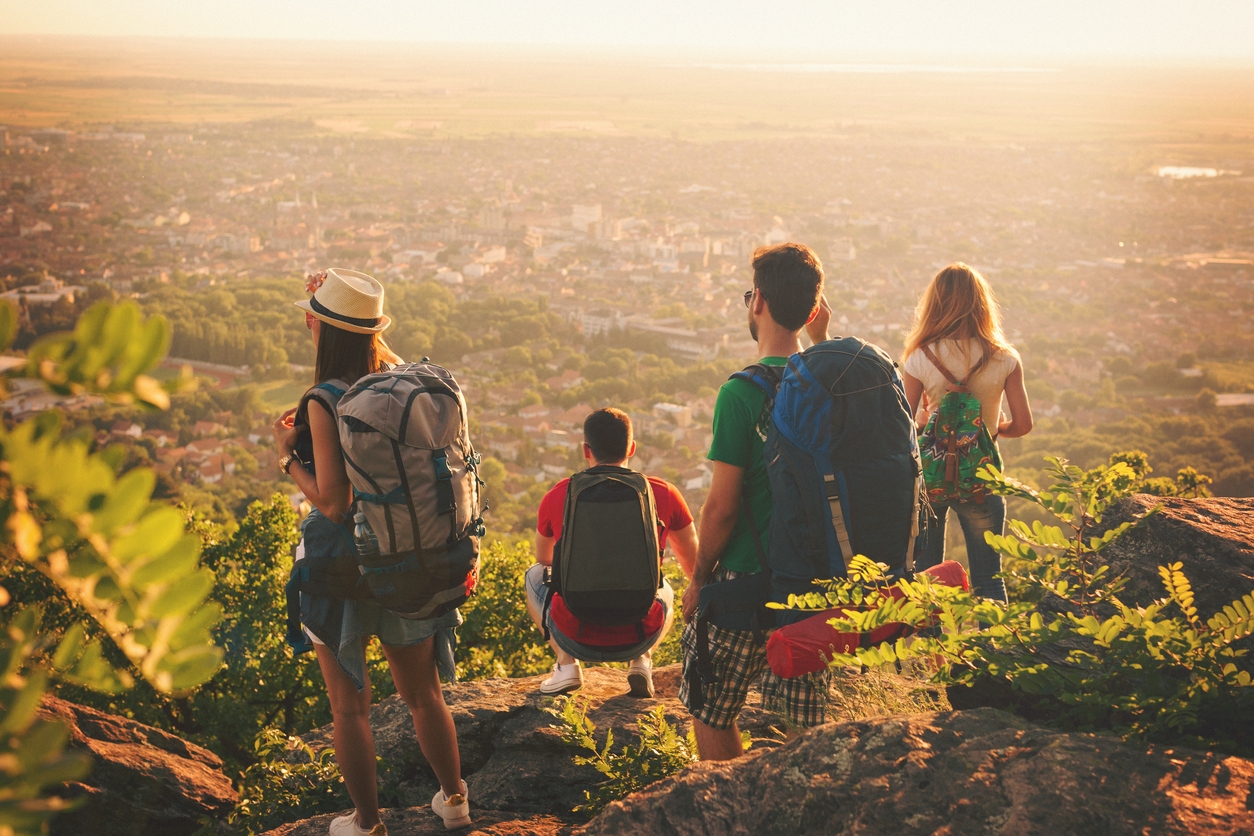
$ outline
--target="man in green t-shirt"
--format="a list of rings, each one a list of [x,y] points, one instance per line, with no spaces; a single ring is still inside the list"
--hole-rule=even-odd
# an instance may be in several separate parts
[[[678,695],[692,714],[700,756],[704,760],[730,760],[743,754],[737,719],[752,684],[761,676],[764,707],[784,712],[795,725],[806,727],[824,722],[828,682],[826,671],[788,680],[777,678],[766,665],[765,646],[758,632],[709,628],[708,648],[713,677],[705,683],[700,707],[694,709],[689,682],[697,664],[695,618],[702,586],[762,570],[758,555],[766,551],[772,503],[763,452],[770,416],[766,393],[750,381],[733,377],[720,388],[713,415],[713,440],[707,457],[713,462],[713,482],[700,519],[699,545],[693,573],[682,601],[687,624],[683,632],[684,670]],[[753,254],[754,287],[745,294],[750,332],[765,366],[784,367],[789,356],[801,351],[800,334],[803,328],[814,343],[826,339],[831,310],[822,294],[823,274],[818,257],[804,245],[790,243],[760,248]],[[760,543],[754,543],[754,529],[760,535]]]

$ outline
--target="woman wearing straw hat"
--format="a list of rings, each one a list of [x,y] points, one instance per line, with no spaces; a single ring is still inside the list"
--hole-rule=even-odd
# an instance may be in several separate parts
[[[439,671],[452,678],[452,631],[461,621],[457,610],[432,620],[406,620],[368,599],[348,599],[301,590],[298,607],[290,596],[288,641],[300,652],[315,648],[332,707],[335,757],[356,810],[331,822],[330,836],[387,836],[378,809],[375,750],[369,720],[370,690],[365,668],[365,648],[371,637],[378,637],[399,694],[410,709],[420,746],[442,787],[431,805],[450,829],[470,824],[466,785],[461,781],[459,753],[452,716],[441,695]],[[356,380],[400,362],[382,338],[391,320],[383,314],[384,288],[372,276],[335,268],[309,277],[310,300],[295,303],[302,308],[316,348],[315,383],[297,407],[281,416],[272,426],[282,469],[291,476],[315,508],[304,521],[290,590],[295,589],[302,568],[331,565],[337,558],[355,568],[351,529],[345,519],[353,499],[340,446],[331,393],[340,393]]]

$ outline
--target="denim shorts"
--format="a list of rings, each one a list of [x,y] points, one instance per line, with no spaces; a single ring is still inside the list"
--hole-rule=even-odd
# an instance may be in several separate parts
[[[376,637],[385,645],[395,647],[415,645],[436,637],[436,658],[441,677],[448,682],[455,682],[454,651],[456,644],[455,628],[463,622],[460,612],[454,609],[437,618],[418,620],[403,618],[369,599],[353,600],[300,592],[300,618],[304,631],[313,643],[324,645],[331,649],[341,668],[361,691],[366,687],[366,674],[363,640]],[[296,548],[295,563],[304,558],[307,548],[334,549],[343,547],[331,523],[315,510],[306,519],[302,527],[302,539]]]

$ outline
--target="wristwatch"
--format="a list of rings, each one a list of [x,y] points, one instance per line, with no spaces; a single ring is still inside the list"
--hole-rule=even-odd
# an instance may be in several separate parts
[[[292,452],[279,459],[278,464],[279,469],[285,474],[290,475],[290,467],[292,463],[296,458]]]

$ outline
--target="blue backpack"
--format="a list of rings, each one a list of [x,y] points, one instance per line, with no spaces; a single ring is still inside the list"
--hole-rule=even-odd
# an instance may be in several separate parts
[[[922,514],[927,505],[922,492],[921,467],[914,425],[895,363],[880,349],[856,337],[822,342],[790,358],[781,378],[779,369],[757,363],[733,375],[764,389],[772,416],[763,451],[773,500],[767,550],[758,549],[762,573],[707,585],[702,589],[700,618],[724,629],[762,631],[806,617],[806,613],[766,609],[767,601],[786,603],[789,595],[813,591],[813,581],[847,576],[848,561],[857,553],[887,565],[892,576],[911,573]],[[742,508],[753,528],[755,544],[761,542],[746,496]]]
[[[813,591],[812,581],[846,576],[849,560],[858,553],[888,566],[890,576],[909,576],[913,571],[916,543],[926,503],[922,495],[921,469],[915,427],[896,366],[881,349],[856,337],[824,341],[790,358],[775,398],[764,454],[774,498],[765,567],[770,573],[772,601],[785,603],[790,595]],[[807,617],[807,613],[785,610],[776,612],[776,624],[789,624]]]
[[[812,612],[767,609],[766,602],[786,603],[789,595],[814,591],[813,581],[847,576],[848,561],[858,553],[888,566],[891,575],[911,576],[923,513],[927,513],[915,427],[895,363],[880,349],[856,337],[827,340],[791,357],[781,379],[778,369],[757,363],[731,376],[754,383],[765,391],[772,418],[763,450],[773,499],[767,550],[758,550],[763,572],[703,586],[695,625],[697,665],[690,669],[692,710],[701,710],[704,687],[714,676],[708,641],[709,624],[729,630],[752,630],[764,637],[766,630],[812,617]],[[743,512],[754,522],[745,497]],[[754,525],[755,543],[762,542]]]

